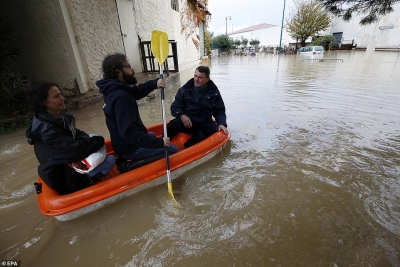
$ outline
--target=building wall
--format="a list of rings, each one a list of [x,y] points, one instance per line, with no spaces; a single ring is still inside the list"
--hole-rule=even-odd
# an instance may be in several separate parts
[[[173,23],[171,19],[173,9],[172,11],[170,4],[170,1],[155,0],[151,1],[143,0],[136,0],[138,1],[133,1],[134,5],[134,11],[136,14],[136,23],[137,31],[139,36],[142,41],[151,41],[151,36],[152,30],[158,30],[163,31],[167,33],[169,37],[173,35],[174,31],[173,27]]]
[[[354,14],[352,19],[348,22],[343,21],[340,16],[333,19],[332,26],[330,30],[330,34],[337,32],[343,32],[344,43],[349,42],[354,39],[354,44],[356,44],[358,49],[360,47],[371,49],[376,47],[389,48],[400,48],[400,3],[393,4],[394,12],[382,17],[375,23],[365,26],[358,25],[361,17]],[[394,29],[380,30],[379,27],[384,26],[388,26],[393,25]]]
[[[90,89],[94,89],[95,87],[94,83],[102,77],[101,63],[106,54],[117,52],[124,53],[123,41],[121,36],[121,32],[115,0],[102,0],[101,3],[96,0],[69,0],[68,7],[69,12],[75,27],[75,32],[82,52],[82,56],[87,66],[91,82]]]
[[[12,26],[17,43],[17,47],[23,52],[20,61],[16,62],[17,68],[23,70],[21,71],[31,79],[36,81],[40,80],[56,82],[65,95],[67,95],[79,93],[75,80],[75,75],[72,69],[70,58],[67,52],[58,18],[52,1],[44,0],[16,1],[11,0],[3,0],[1,3],[0,14],[2,19],[1,24],[4,25],[8,24]]]
[[[23,53],[18,67],[32,80],[43,80],[57,82],[64,95],[75,95],[80,93],[77,80],[78,75],[85,75],[89,91],[96,88],[94,83],[102,78],[101,63],[105,55],[115,52],[125,52],[122,38],[116,0],[27,0],[23,1],[3,0],[1,3],[0,14],[3,19],[2,24],[9,24],[13,26],[18,43],[18,47]],[[141,41],[151,41],[151,32],[155,29],[167,32],[169,39],[177,41],[179,70],[182,70],[200,62],[200,50],[196,46],[194,40],[198,39],[199,29],[195,27],[190,31],[182,29],[182,20],[181,13],[187,11],[187,0],[179,0],[179,12],[172,10],[170,1],[158,0],[124,0],[132,3],[137,33]],[[54,4],[65,3],[68,10],[62,14],[71,18],[73,31],[76,40],[73,40],[80,52],[79,59],[85,70],[77,73],[76,67],[77,57],[69,54],[71,45],[68,41],[68,33],[64,31],[65,21],[57,11],[59,7]]]
[[[90,72],[91,78],[94,82],[100,78],[101,61],[105,55],[111,52],[124,52],[123,45],[115,0],[103,0],[101,5],[98,5],[96,0],[69,0],[71,3],[71,13],[75,22],[77,31],[82,42],[84,52]],[[135,27],[140,41],[150,41],[152,30],[159,30],[167,33],[169,39],[177,41],[178,61],[180,71],[191,65],[199,62],[200,52],[192,41],[191,36],[186,38],[185,32],[181,33],[181,11],[187,8],[186,0],[179,1],[180,12],[172,10],[170,1],[160,0],[155,0],[151,1],[145,0],[125,0],[133,3],[133,9],[135,20]],[[172,59],[168,59],[171,65],[173,65]]]
[[[159,0],[154,0],[150,1],[146,0],[138,0],[134,2],[134,7],[136,14],[137,33],[142,41],[151,41],[151,34],[152,30],[159,30],[167,33],[169,40],[174,40],[177,42],[178,58],[179,69],[182,70],[193,64],[198,64],[200,57],[200,52],[193,42],[192,38],[197,38],[198,32],[198,27],[194,33],[190,34],[190,31],[182,31],[182,18],[181,14],[188,9],[187,0],[178,0],[179,12],[176,11],[171,8],[171,1]],[[168,60],[172,62],[172,58]]]
[[[189,68],[194,65],[199,64],[201,56],[200,55],[200,43],[199,30],[198,26],[193,23],[188,15],[190,11],[188,8],[187,0],[179,0],[179,12],[173,11],[173,18],[174,38],[177,42],[178,55],[178,59],[179,67],[180,71]],[[198,41],[198,47],[196,47],[195,42]]]

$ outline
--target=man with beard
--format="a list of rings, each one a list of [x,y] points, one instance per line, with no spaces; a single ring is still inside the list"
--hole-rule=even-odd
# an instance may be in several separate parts
[[[129,160],[138,160],[165,155],[164,147],[168,147],[170,155],[179,151],[174,145],[170,144],[170,138],[166,137],[161,138],[157,138],[154,133],[148,132],[140,117],[138,106],[136,100],[141,99],[157,88],[164,88],[166,85],[165,81],[161,79],[150,80],[142,84],[136,85],[137,81],[134,75],[134,70],[131,66],[125,54],[115,53],[106,56],[102,63],[103,79],[96,82],[100,92],[104,97],[104,102],[103,109],[106,119],[106,124],[110,133],[112,147],[117,154],[124,159]]]

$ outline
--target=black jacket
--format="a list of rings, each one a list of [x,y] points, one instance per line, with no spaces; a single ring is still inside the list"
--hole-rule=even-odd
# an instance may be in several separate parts
[[[146,96],[155,89],[157,88],[157,79],[148,81],[137,86],[130,86],[116,79],[104,79],[95,83],[99,88],[100,93],[102,93],[104,97],[104,102],[103,109],[106,119],[106,123],[109,131],[113,149],[118,155],[125,156],[134,153],[139,147],[146,148],[164,148],[164,143],[162,138],[153,139],[149,136],[147,130],[140,117],[138,106],[136,101]]]
[[[34,145],[35,154],[39,162],[38,171],[39,175],[47,185],[56,190],[61,194],[66,194],[83,188],[90,185],[88,178],[84,175],[78,173],[67,165],[68,164],[85,158],[100,149],[104,143],[104,138],[100,136],[89,137],[86,133],[75,128],[74,116],[61,113],[58,119],[46,112],[40,112],[35,115],[31,124],[26,132],[26,136],[29,144]]]
[[[220,92],[217,87],[210,79],[207,84],[208,91],[203,100],[200,102],[194,90],[194,79],[192,78],[182,87],[178,91],[175,97],[175,101],[171,104],[171,112],[172,116],[178,118],[183,114],[189,117],[192,122],[200,124],[212,122],[212,117],[213,115],[218,125],[223,125],[227,127],[225,110],[225,106]]]

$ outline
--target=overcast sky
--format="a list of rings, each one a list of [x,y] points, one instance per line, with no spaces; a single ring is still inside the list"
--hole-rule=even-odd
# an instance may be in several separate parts
[[[212,0],[208,0],[208,11],[212,14],[208,29],[216,36],[221,34],[225,34],[227,28],[228,33],[235,31],[251,26],[263,23],[272,24],[281,26],[282,22],[283,9],[285,0]],[[293,8],[293,0],[286,0],[285,11],[285,20]],[[231,16],[231,20],[225,20],[227,16]],[[227,27],[225,26],[227,21]]]

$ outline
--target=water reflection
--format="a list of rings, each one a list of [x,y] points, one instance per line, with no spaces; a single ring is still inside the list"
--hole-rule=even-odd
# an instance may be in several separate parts
[[[0,209],[2,214],[0,258],[21,259],[24,266],[58,266],[62,261],[64,265],[89,266],[216,266],[399,266],[400,231],[399,226],[400,182],[399,178],[400,166],[400,76],[399,55],[395,53],[338,52],[326,51],[323,58],[338,58],[344,61],[324,61],[304,62],[299,55],[290,56],[220,57],[210,60],[211,77],[220,89],[227,108],[228,125],[232,132],[231,144],[214,159],[182,175],[173,185],[179,194],[178,207],[168,201],[166,185],[149,189],[73,221],[62,223],[40,215],[31,183],[36,180],[37,163],[32,150],[23,137],[24,130],[0,138],[1,177],[0,183],[3,193],[0,199]],[[100,103],[86,109],[74,111],[78,128],[108,137]],[[148,125],[162,121],[160,100],[158,95],[153,101],[139,105],[144,123]],[[177,87],[167,89],[166,97],[167,107],[172,103]],[[194,68],[181,73],[181,83],[185,83],[194,74]]]

